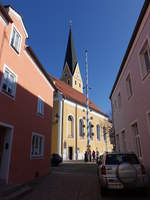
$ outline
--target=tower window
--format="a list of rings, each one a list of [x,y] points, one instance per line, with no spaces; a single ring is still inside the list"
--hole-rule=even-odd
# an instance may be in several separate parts
[[[67,77],[67,73],[65,73],[65,77]]]
[[[77,85],[77,81],[75,79],[75,85]]]
[[[68,78],[67,82],[69,86],[70,83],[70,80]]]
[[[81,87],[81,84],[79,82],[79,87]]]

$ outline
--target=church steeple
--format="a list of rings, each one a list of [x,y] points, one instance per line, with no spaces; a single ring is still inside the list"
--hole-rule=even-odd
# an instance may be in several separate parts
[[[72,31],[72,24],[70,27],[68,41],[66,51],[64,63],[62,76],[62,80],[64,81],[78,91],[83,93],[83,85],[81,76],[80,71],[76,54],[74,46]]]
[[[72,26],[70,26],[70,29],[69,34],[67,47],[66,52],[64,64],[64,68],[66,64],[67,63],[71,73],[73,75],[74,72],[77,64],[77,59],[75,50],[74,45],[72,31]]]

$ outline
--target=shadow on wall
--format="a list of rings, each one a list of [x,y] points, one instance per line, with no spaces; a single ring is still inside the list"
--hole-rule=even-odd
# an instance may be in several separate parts
[[[5,44],[6,40],[9,45],[9,38],[8,38],[6,33],[6,29],[4,29],[4,30],[1,37],[2,37],[2,41],[0,47],[0,62],[1,64],[1,59],[4,46],[4,42]]]
[[[0,112],[0,123],[4,123],[13,126],[13,133],[11,149],[9,167],[9,174],[8,183],[23,183],[32,179],[37,176],[41,176],[49,173],[50,169],[51,140],[52,116],[52,106],[54,105],[49,105],[44,102],[44,114],[43,116],[37,113],[37,109],[38,97],[33,94],[27,89],[23,87],[17,83],[16,86],[16,93],[14,98],[10,96],[9,92],[2,91],[2,73],[0,73],[0,103],[1,107]],[[44,156],[33,159],[31,155],[32,136],[32,132],[40,134],[44,136]],[[35,87],[40,87],[40,86],[35,83]],[[2,159],[1,153],[0,151],[0,159]],[[45,93],[49,93],[46,90]],[[52,102],[51,98],[49,102]],[[0,133],[1,136],[1,130]]]

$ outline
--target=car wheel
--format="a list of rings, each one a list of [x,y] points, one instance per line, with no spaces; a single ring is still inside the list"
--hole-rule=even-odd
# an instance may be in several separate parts
[[[122,163],[118,165],[117,170],[117,176],[121,183],[123,183],[123,185],[135,184],[134,183],[136,182],[137,178],[137,171],[135,167],[133,167],[135,166],[129,163]]]

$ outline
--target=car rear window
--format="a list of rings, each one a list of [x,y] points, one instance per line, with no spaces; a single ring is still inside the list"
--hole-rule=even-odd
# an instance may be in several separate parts
[[[139,164],[139,162],[135,154],[108,154],[106,157],[106,164],[109,165],[117,165],[124,162],[127,162],[131,164]]]

